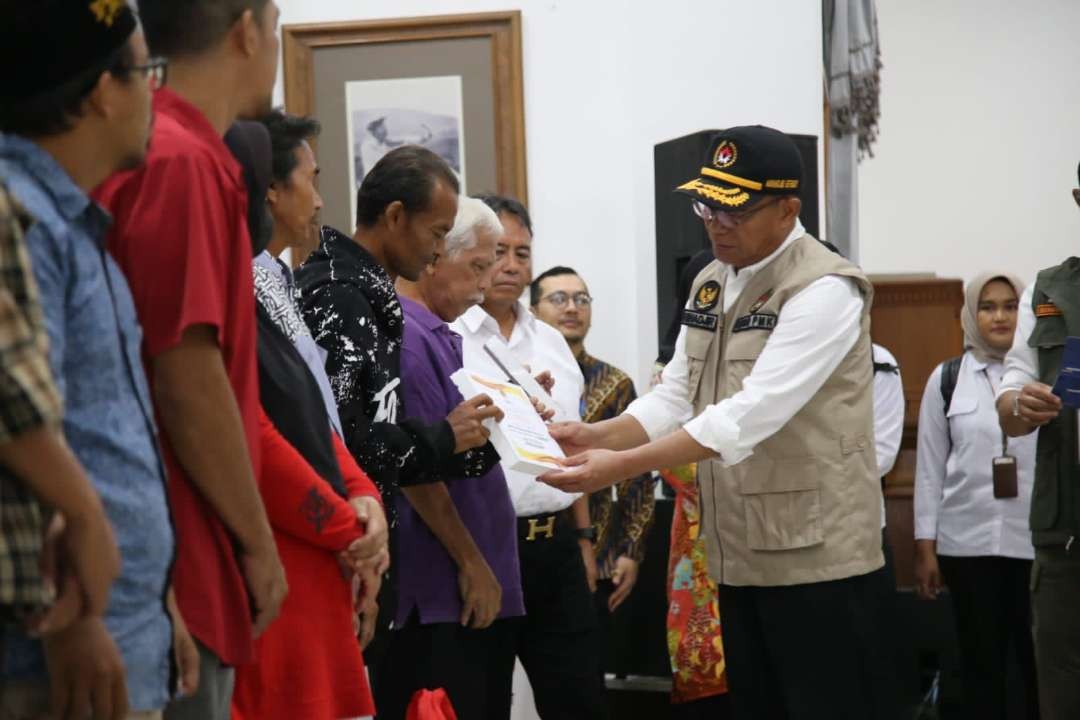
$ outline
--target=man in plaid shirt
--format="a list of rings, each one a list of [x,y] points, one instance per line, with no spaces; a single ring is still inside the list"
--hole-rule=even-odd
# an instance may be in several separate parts
[[[54,599],[55,590],[42,573],[41,564],[46,520],[54,509],[62,517],[66,528],[60,540],[65,559],[78,581],[75,592],[83,594],[84,612],[103,613],[111,584],[119,572],[119,555],[99,498],[60,434],[61,402],[50,372],[47,337],[23,234],[32,221],[10,198],[5,187],[0,183],[0,621],[34,620],[41,632],[58,630],[59,616],[41,616]]]

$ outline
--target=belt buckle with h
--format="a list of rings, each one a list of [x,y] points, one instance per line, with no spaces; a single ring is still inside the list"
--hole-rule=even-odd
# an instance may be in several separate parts
[[[533,541],[541,534],[548,539],[553,538],[555,528],[556,516],[552,514],[542,526],[536,518],[529,518],[529,529],[526,541]]]

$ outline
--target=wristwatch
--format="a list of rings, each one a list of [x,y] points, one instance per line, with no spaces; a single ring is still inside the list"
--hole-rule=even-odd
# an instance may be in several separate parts
[[[575,532],[578,540],[587,540],[595,544],[597,537],[596,527],[590,526],[585,528],[576,528]]]
[[[1020,409],[1019,402],[1021,393],[1017,392],[1013,397],[1012,404],[1012,415],[1015,417],[1021,417],[1020,413]]]

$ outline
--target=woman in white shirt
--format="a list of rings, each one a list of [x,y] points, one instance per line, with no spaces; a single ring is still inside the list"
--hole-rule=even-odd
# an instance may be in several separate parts
[[[946,584],[954,607],[969,717],[990,720],[1006,718],[1006,679],[1009,655],[1015,653],[1025,681],[1027,716],[1036,720],[1038,713],[1028,585],[1033,554],[1028,518],[1035,460],[1035,434],[1006,441],[998,423],[994,399],[1004,371],[1003,360],[1013,341],[1022,283],[1007,273],[985,273],[967,285],[962,318],[965,346],[951,399],[947,404],[941,378],[947,362],[937,367],[927,382],[920,409],[914,501],[917,588],[920,596],[932,600]]]

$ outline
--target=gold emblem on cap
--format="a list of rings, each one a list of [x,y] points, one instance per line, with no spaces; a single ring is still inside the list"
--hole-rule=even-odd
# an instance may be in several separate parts
[[[93,0],[89,6],[90,11],[94,14],[97,20],[109,27],[112,27],[125,4],[125,0]]]
[[[692,191],[705,198],[729,207],[740,207],[750,200],[750,195],[745,191],[737,187],[733,188],[723,188],[703,182],[699,179],[695,179],[678,187],[677,189]]]
[[[713,162],[714,166],[723,169],[731,166],[737,161],[738,153],[736,145],[732,141],[724,140],[718,145],[714,155]]]

